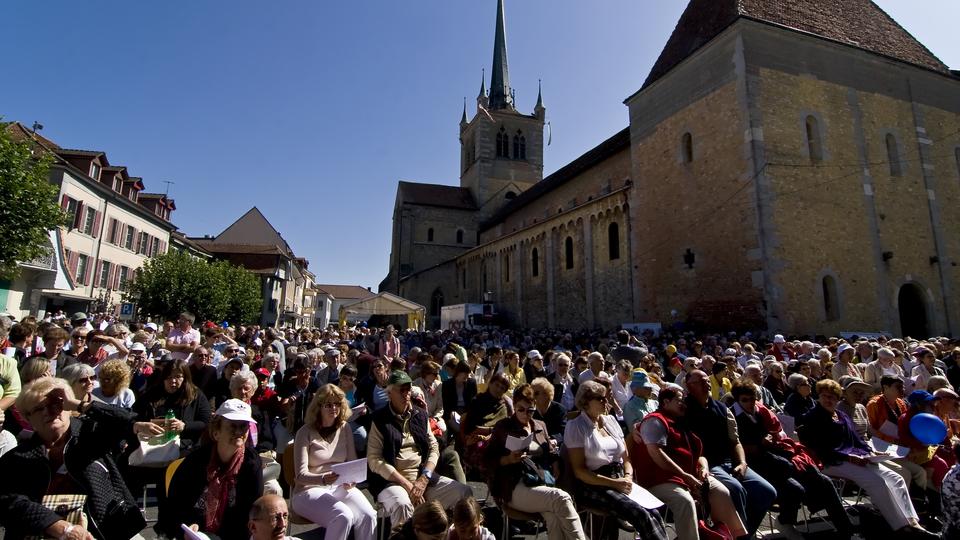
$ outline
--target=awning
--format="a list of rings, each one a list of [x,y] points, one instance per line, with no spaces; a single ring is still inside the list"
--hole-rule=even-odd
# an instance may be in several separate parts
[[[347,315],[361,315],[365,316],[378,315],[408,315],[408,328],[420,329],[424,321],[425,307],[419,304],[387,292],[383,292],[374,296],[341,306],[339,310],[339,318],[341,325],[346,325]]]

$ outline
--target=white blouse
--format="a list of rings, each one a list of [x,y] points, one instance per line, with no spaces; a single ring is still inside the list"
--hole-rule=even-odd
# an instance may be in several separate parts
[[[566,424],[563,441],[570,448],[583,448],[586,467],[592,471],[613,463],[619,463],[625,450],[624,435],[615,418],[609,415],[601,417],[603,425],[609,436],[602,436],[587,414],[583,413]]]

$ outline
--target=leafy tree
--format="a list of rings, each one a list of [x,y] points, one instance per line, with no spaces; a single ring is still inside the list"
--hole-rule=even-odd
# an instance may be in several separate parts
[[[65,223],[65,215],[57,203],[58,187],[48,181],[49,168],[53,157],[46,154],[39,158],[34,156],[29,142],[12,140],[5,127],[0,124],[0,200],[4,201],[0,208],[0,279],[12,279],[18,276],[20,269],[17,263],[28,261],[47,255],[50,249],[48,231]]]
[[[259,280],[249,272],[225,262],[209,263],[180,252],[173,251],[149,259],[140,270],[128,293],[128,300],[137,303],[142,312],[172,320],[183,310],[196,314],[198,320],[220,321],[225,319],[235,323],[253,322],[260,309],[260,297]]]

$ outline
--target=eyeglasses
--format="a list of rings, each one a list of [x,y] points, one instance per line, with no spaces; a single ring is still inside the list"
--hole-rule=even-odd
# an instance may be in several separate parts
[[[590,397],[589,397],[588,401],[595,401],[606,402],[608,398],[604,395],[594,395]]]
[[[256,519],[259,521],[263,521],[276,523],[281,522],[287,522],[289,519],[289,514],[286,512],[281,512],[271,515],[262,516]]]
[[[86,384],[87,383],[91,384],[97,380],[97,376],[95,375],[91,375],[93,376],[83,377],[78,379],[77,382]]]
[[[339,402],[327,402],[322,404],[323,408],[331,410],[340,409],[343,405]]]
[[[76,336],[72,336],[72,340],[77,341],[84,341],[88,338],[87,337],[86,335],[74,335]]]
[[[515,407],[515,412],[518,413],[526,414],[530,412],[531,411],[531,407]]]

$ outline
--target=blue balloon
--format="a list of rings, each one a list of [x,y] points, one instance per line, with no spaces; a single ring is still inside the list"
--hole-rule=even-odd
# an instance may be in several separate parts
[[[910,431],[915,438],[920,442],[927,445],[938,445],[942,443],[946,437],[947,433],[947,429],[945,423],[938,417],[932,414],[926,413],[921,413],[914,416],[910,421],[909,425]]]

